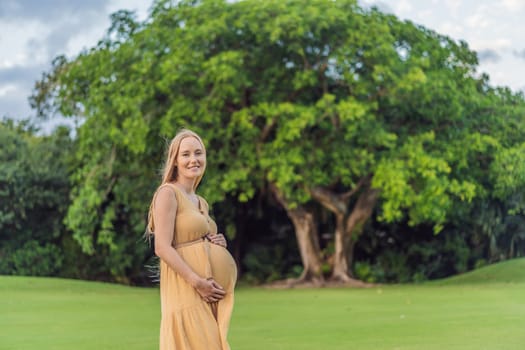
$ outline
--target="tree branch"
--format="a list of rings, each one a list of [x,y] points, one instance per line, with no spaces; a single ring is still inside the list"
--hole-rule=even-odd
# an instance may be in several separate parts
[[[336,214],[340,214],[345,215],[347,208],[345,201],[341,200],[340,196],[321,187],[316,187],[309,189],[310,195],[326,208]]]
[[[269,134],[272,130],[276,124],[275,118],[271,120],[271,122],[266,124],[263,129],[259,138],[260,143],[265,142]]]
[[[285,199],[281,192],[274,183],[270,182],[268,184],[269,189],[270,187],[270,192],[273,193],[276,199],[283,208],[288,209],[289,205],[287,204],[289,204]]]
[[[370,180],[372,176],[370,174],[361,178],[353,189],[340,195],[341,199],[346,202],[351,197],[366,183]]]
[[[265,144],[265,142],[273,128],[275,127],[276,123],[275,117],[271,122],[266,124],[261,132],[259,139],[256,145],[256,150],[257,154],[261,154],[261,147],[264,142]]]
[[[353,235],[355,229],[359,235],[362,231],[362,225],[371,215],[376,203],[379,196],[380,190],[367,187],[360,195],[355,206],[354,207],[351,215],[347,218],[345,226],[345,233],[348,234]]]

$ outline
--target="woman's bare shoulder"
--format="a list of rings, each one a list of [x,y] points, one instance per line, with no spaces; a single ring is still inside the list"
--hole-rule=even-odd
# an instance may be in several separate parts
[[[155,206],[171,207],[172,206],[177,205],[177,194],[175,190],[172,185],[168,184],[162,184],[157,190],[155,196]]]

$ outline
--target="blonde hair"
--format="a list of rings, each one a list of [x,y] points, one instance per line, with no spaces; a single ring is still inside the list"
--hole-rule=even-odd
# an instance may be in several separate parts
[[[177,158],[182,140],[189,137],[193,137],[197,139],[202,146],[204,154],[206,154],[206,150],[203,142],[199,135],[188,129],[181,129],[170,142],[167,153],[162,173],[162,180],[153,197],[149,208],[148,217],[148,221],[145,236],[150,236],[154,233],[153,210],[153,206],[158,189],[163,185],[171,182],[177,179],[178,174],[177,167]],[[203,177],[206,165],[205,163],[200,177],[196,179],[194,186],[195,191]]]

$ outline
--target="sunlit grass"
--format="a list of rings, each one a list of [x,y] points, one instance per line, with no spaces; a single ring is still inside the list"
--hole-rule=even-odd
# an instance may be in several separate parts
[[[525,349],[525,258],[491,266],[448,280],[420,285],[384,286],[367,289],[304,289],[282,290],[258,288],[241,288],[237,290],[235,308],[230,334],[232,349],[436,349]],[[158,289],[134,288],[109,284],[44,278],[10,277],[0,276],[0,350],[65,349],[157,349],[159,313]]]
[[[0,350],[39,349],[91,349],[95,350],[106,349],[153,349],[157,340],[158,316],[159,304],[156,291],[152,289],[133,288],[110,284],[46,278],[0,277],[0,328],[3,333],[0,337]]]

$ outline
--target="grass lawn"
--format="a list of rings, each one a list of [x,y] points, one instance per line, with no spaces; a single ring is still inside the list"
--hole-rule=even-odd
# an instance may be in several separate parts
[[[239,288],[236,293],[236,303],[230,333],[230,343],[233,350],[316,349],[441,349],[500,349],[504,350],[525,349],[525,259],[518,259],[490,266],[455,278],[418,285],[381,286],[368,289],[299,289],[285,290],[254,288]],[[121,349],[157,349],[159,305],[157,289],[134,288],[109,284],[58,279],[0,276],[0,350]]]

